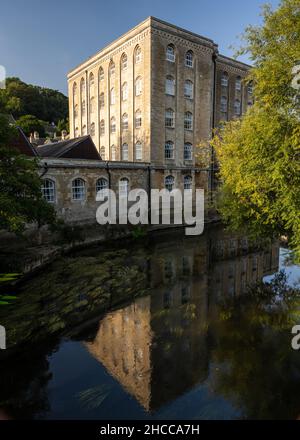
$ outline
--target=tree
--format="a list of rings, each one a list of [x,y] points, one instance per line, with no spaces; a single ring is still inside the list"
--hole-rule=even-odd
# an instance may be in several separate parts
[[[44,126],[45,122],[44,121],[40,121],[39,119],[32,115],[26,115],[22,116],[16,121],[17,125],[21,127],[26,135],[28,136],[36,131],[39,133],[40,137],[45,137],[46,135]]]
[[[277,10],[273,11],[269,6],[265,6],[263,12],[263,26],[247,28],[245,35],[246,46],[240,52],[250,54],[254,64],[249,79],[255,84],[255,103],[243,119],[226,123],[216,134],[212,143],[216,150],[219,162],[221,183],[219,202],[220,212],[233,229],[246,228],[249,234],[255,236],[267,235],[272,237],[287,234],[299,257],[300,257],[300,140],[299,107],[297,99],[298,92],[295,88],[294,68],[300,58],[300,7],[299,0],[282,0]]]
[[[0,115],[0,215],[0,229],[4,229],[15,233],[20,234],[24,231],[26,224],[37,223],[39,227],[44,224],[55,224],[55,212],[53,207],[45,201],[42,195],[41,188],[41,180],[38,174],[38,166],[36,161],[20,154],[17,150],[12,147],[14,138],[16,138],[16,129],[9,125],[8,118],[4,115]]]
[[[61,133],[63,130],[67,131],[68,134],[70,130],[69,129],[69,118],[65,118],[67,119],[62,119],[58,121],[57,128],[58,131],[61,135]]]
[[[18,78],[11,77],[6,79],[6,88],[0,91],[0,112],[11,113],[16,119],[25,115],[32,115],[41,120],[46,121],[49,123],[53,122],[56,124],[61,119],[67,118],[68,114],[68,98],[58,91],[25,83]]]

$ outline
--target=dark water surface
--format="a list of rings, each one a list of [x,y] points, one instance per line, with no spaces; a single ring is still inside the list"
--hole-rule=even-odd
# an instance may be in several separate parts
[[[297,284],[300,277],[300,267],[285,264],[285,252],[276,243],[260,249],[245,238],[226,233],[215,227],[199,238],[185,238],[182,231],[157,233],[137,243],[119,243],[110,248],[94,247],[59,259],[13,292],[18,298],[10,305],[0,306],[0,324],[6,326],[8,350],[0,352],[0,418],[71,419],[250,419],[295,419],[300,417],[300,353],[291,349],[291,327],[300,322],[297,301],[292,306],[254,295],[248,298],[249,287],[263,280],[268,280],[282,268],[287,271],[290,283]]]

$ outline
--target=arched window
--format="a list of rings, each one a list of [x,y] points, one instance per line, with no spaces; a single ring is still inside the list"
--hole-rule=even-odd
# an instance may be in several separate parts
[[[189,99],[193,99],[194,92],[193,91],[193,82],[189,80],[186,80],[184,86],[184,94],[185,98]]]
[[[112,161],[116,161],[116,148],[113,144],[111,147],[111,159]]]
[[[125,101],[128,99],[128,86],[127,82],[124,82],[122,86],[122,100]]]
[[[135,85],[135,95],[138,96],[142,94],[142,79],[140,76],[136,78]]]
[[[251,81],[252,82],[248,83],[247,89],[248,95],[252,96],[253,94],[253,82]]]
[[[174,96],[175,94],[175,79],[171,76],[167,76],[165,86],[165,93],[168,95]]]
[[[222,75],[221,82],[221,86],[224,87],[228,87],[229,79],[228,73],[227,72],[223,72]]]
[[[90,112],[91,114],[94,113],[95,109],[95,100],[93,96],[90,98]]]
[[[174,143],[171,141],[167,141],[165,144],[165,159],[174,159]]]
[[[184,146],[184,160],[192,160],[192,149],[193,151],[192,144],[190,143],[185,143]]]
[[[242,87],[242,79],[239,75],[236,79],[235,87],[236,91],[239,91],[237,92],[241,91]]]
[[[174,128],[175,126],[175,114],[174,110],[170,109],[167,109],[165,113],[165,126],[168,128]]]
[[[106,151],[104,146],[101,146],[100,151],[100,155],[103,161],[104,160],[106,159]]]
[[[102,67],[100,67],[99,70],[99,82],[103,81],[104,79],[104,71]]]
[[[124,113],[122,117],[122,130],[124,130],[124,131],[128,130],[128,114],[126,113]]]
[[[135,159],[138,160],[142,160],[142,145],[140,141],[137,141],[135,145]]]
[[[122,149],[121,154],[122,160],[127,161],[128,161],[128,145],[129,144],[125,143],[122,145]]]
[[[93,121],[90,126],[90,132],[91,136],[95,136],[95,124]]]
[[[112,134],[116,132],[116,121],[115,117],[111,117],[110,128]]]
[[[192,51],[188,51],[186,54],[185,59],[185,66],[192,68],[193,66],[193,53]]]
[[[187,130],[193,130],[193,114],[190,112],[185,112],[184,124],[184,128]]]
[[[78,104],[75,104],[74,109],[74,118],[77,118],[78,116]]]
[[[134,55],[134,59],[136,64],[140,63],[142,59],[142,52],[140,46],[137,46],[135,49]]]
[[[192,189],[192,177],[188,175],[189,176],[185,176],[184,179],[184,189],[187,190]]]
[[[171,192],[173,190],[174,186],[174,177],[170,175],[165,178],[165,189],[166,189]]]
[[[86,89],[85,85],[85,81],[83,77],[80,82],[80,89],[81,95],[81,99],[85,98]]]
[[[105,96],[103,92],[101,94],[100,92],[99,101],[99,106],[100,108],[104,108],[105,104]]]
[[[113,77],[115,74],[115,63],[112,61],[111,60],[109,67],[109,73],[110,77]]]
[[[90,97],[94,95],[94,76],[92,72],[91,72],[89,76],[89,93]]]
[[[79,129],[77,126],[75,129],[75,138],[79,137]]]
[[[104,136],[105,134],[105,121],[102,119],[100,122],[100,136]]]
[[[77,178],[72,181],[72,199],[75,200],[80,201],[85,200],[86,194],[86,189],[85,182],[84,180],[80,178]]]
[[[98,193],[100,191],[108,188],[108,180],[105,178],[99,178],[96,182],[96,193]]]
[[[54,203],[55,201],[56,194],[55,187],[55,183],[53,180],[49,179],[44,179],[42,184],[42,188],[41,188],[43,196],[46,201],[50,203]]]
[[[129,188],[129,180],[126,178],[121,178],[119,182],[119,195],[122,196],[128,196]]]
[[[135,113],[135,128],[141,128],[142,126],[142,114],[140,110],[137,110]]]
[[[170,45],[167,46],[166,53],[166,60],[171,62],[175,62],[175,50],[174,46],[170,44]]]
[[[126,53],[123,53],[121,59],[121,70],[126,70],[128,65],[128,59]]]
[[[236,98],[234,105],[234,111],[236,116],[240,116],[241,114],[241,101],[237,99]]]
[[[223,113],[227,113],[228,107],[228,100],[226,96],[222,96],[221,99],[221,112]]]
[[[110,104],[113,105],[115,104],[115,89],[113,88],[111,88],[110,93]]]
[[[87,133],[87,129],[86,125],[83,125],[82,130],[82,135],[86,135]]]
[[[73,98],[75,98],[77,94],[77,84],[78,83],[74,82],[73,87]]]
[[[85,115],[86,111],[86,102],[87,101],[83,100],[81,105],[82,115]]]

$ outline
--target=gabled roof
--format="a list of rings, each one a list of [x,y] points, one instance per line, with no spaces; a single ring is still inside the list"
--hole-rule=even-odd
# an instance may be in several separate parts
[[[34,147],[29,141],[25,134],[21,128],[17,126],[16,128],[17,130],[17,135],[15,139],[13,140],[12,147],[18,149],[21,153],[25,155],[34,157],[38,156],[36,149]]]
[[[37,152],[39,156],[44,157],[66,158],[81,159],[98,160],[102,160],[100,155],[97,149],[90,136],[88,135],[80,137],[52,143],[37,147]]]

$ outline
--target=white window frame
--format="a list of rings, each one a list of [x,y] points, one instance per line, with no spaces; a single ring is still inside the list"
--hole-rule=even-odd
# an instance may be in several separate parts
[[[72,184],[72,200],[75,201],[84,201],[86,198],[86,184],[84,180],[84,179],[78,177],[78,178],[73,179]],[[76,182],[76,186],[75,184]]]
[[[121,149],[121,159],[124,161],[128,161],[129,159],[129,148],[127,143],[123,143]]]
[[[142,95],[142,88],[143,90],[142,83],[142,79],[140,76],[136,78],[135,83],[135,96],[138,96]]]
[[[165,189],[171,192],[174,188],[175,180],[174,176],[170,175],[165,177]]]
[[[138,160],[142,160],[143,158],[143,150],[142,143],[139,141],[137,141],[135,145],[135,159]]]
[[[175,126],[175,111],[173,109],[169,108],[165,110],[165,127],[168,128],[174,128]]]
[[[127,131],[129,126],[129,121],[127,112],[126,114],[125,112],[122,116],[122,131]]]
[[[166,95],[175,96],[175,93],[176,85],[174,77],[170,76],[167,76],[166,78],[165,87],[165,91]]]
[[[135,113],[135,128],[141,128],[142,126],[142,112],[139,110],[138,109]]]
[[[192,51],[188,51],[187,53],[186,51],[185,60],[185,66],[191,68],[193,68],[194,62],[194,55]]]
[[[97,179],[96,184],[96,196],[98,192],[108,188],[108,179],[103,177],[101,177]]]
[[[44,199],[49,203],[55,203],[56,199],[56,185],[54,180],[47,178],[45,179],[43,179],[42,186],[42,188],[41,188]]]
[[[176,58],[175,53],[175,49],[173,45],[168,45],[166,49],[166,59],[167,61],[175,63]]]
[[[105,134],[105,121],[103,118],[100,122],[100,136],[104,136]]]
[[[142,51],[140,46],[137,46],[135,49],[134,55],[135,63],[136,64],[140,63],[142,60]]]
[[[111,134],[115,134],[116,132],[116,119],[113,115],[113,117],[111,117],[110,122],[110,130]]]
[[[194,96],[194,85],[192,81],[190,80],[186,80],[184,84],[184,97],[187,99],[193,100]]]
[[[193,158],[193,147],[191,143],[187,142],[184,145],[184,160],[191,161]]]
[[[193,129],[193,114],[190,112],[185,112],[184,119],[184,129],[190,131],[194,130]]]
[[[174,142],[172,141],[166,141],[165,144],[165,159],[168,160],[173,160],[174,158]]]

